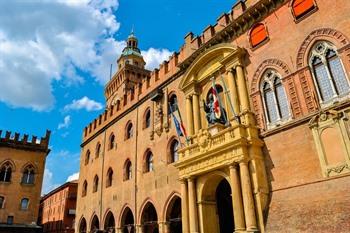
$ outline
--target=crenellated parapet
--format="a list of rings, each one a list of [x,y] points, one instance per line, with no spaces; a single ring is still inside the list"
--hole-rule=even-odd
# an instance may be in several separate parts
[[[16,132],[14,133],[7,131],[4,134],[2,130],[0,130],[0,147],[9,147],[22,149],[27,150],[46,152],[48,153],[49,151],[49,147],[48,149],[51,132],[50,130],[46,130],[46,133],[44,137],[38,137],[33,135],[29,140],[29,134],[23,134],[23,136]]]
[[[106,110],[85,127],[83,134],[83,141],[85,142],[100,130],[118,118],[128,113],[140,101],[151,97],[152,93],[162,88],[165,83],[170,81],[184,73],[187,68],[198,56],[209,48],[219,43],[230,42],[245,33],[247,33],[254,24],[262,20],[268,15],[279,7],[288,2],[288,0],[241,0],[234,4],[228,13],[224,13],[218,17],[215,24],[208,25],[201,34],[196,36],[191,32],[186,35],[184,39],[184,43],[181,47],[178,52],[174,52],[167,60],[161,63],[158,68],[146,73],[138,71],[130,72],[128,78],[126,73],[117,72],[107,84],[105,90],[105,95],[108,100]],[[123,94],[115,95],[115,93],[119,88],[123,88]],[[128,86],[123,80],[133,81],[132,85]],[[131,77],[136,74],[141,74],[141,77]],[[132,70],[127,63],[124,67]]]

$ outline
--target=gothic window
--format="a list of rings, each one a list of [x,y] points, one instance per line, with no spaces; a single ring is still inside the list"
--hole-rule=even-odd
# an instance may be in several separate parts
[[[292,11],[295,18],[296,19],[298,19],[302,17],[316,8],[314,1],[315,0],[293,0],[292,5]]]
[[[34,180],[35,172],[34,167],[32,165],[28,165],[30,166],[27,166],[24,170],[22,178],[22,184],[34,184]]]
[[[82,197],[86,196],[87,193],[87,189],[88,185],[86,179],[83,184],[82,193]]]
[[[98,142],[96,147],[95,158],[98,158],[101,152],[101,146],[100,142]]]
[[[145,173],[150,172],[154,170],[154,166],[153,155],[151,151],[149,151],[146,153],[145,160],[145,167],[144,171]]]
[[[142,128],[149,128],[151,124],[151,112],[149,108],[148,108],[145,113],[144,116],[144,124],[143,122],[144,127]]]
[[[115,136],[112,132],[109,139],[109,143],[108,148],[110,150],[114,148],[115,146]]]
[[[255,47],[263,42],[268,39],[268,36],[266,28],[264,24],[260,23],[254,25],[250,32],[250,42],[252,47]]]
[[[93,192],[97,192],[99,183],[99,179],[97,175],[95,175],[93,183]]]
[[[87,150],[85,157],[85,164],[86,166],[89,162],[90,158],[90,150]]]
[[[179,158],[178,152],[179,146],[179,141],[177,139],[173,139],[170,143],[170,161],[169,161],[170,163],[177,162]]]
[[[132,164],[130,160],[129,159],[125,162],[124,169],[124,181],[129,180],[132,178]]]
[[[272,70],[268,70],[264,75],[262,81],[262,86],[261,90],[262,94],[265,113],[266,118],[269,126],[275,125],[289,119],[291,114],[290,115],[290,110],[288,101],[285,90],[282,83],[279,75],[276,71]]]
[[[129,122],[126,127],[125,137],[126,139],[130,139],[133,135],[133,126],[131,122]]]
[[[5,198],[4,196],[0,196],[0,209],[4,208]]]
[[[107,174],[106,188],[107,187],[108,187],[112,186],[113,180],[113,170],[110,168],[109,167]]]
[[[12,171],[13,169],[10,162],[7,162],[3,164],[0,171],[0,182],[10,182],[11,180]]]
[[[312,69],[313,76],[317,87],[317,91],[321,101],[321,103],[326,103],[339,98],[343,97],[349,93],[350,91],[349,81],[347,77],[341,60],[338,55],[335,47],[331,44],[325,41],[321,41],[316,44],[311,51],[310,59],[309,62]]]
[[[171,94],[173,95],[170,95],[169,100],[169,113],[170,113],[177,110],[178,106],[177,105],[177,96],[175,94]]]
[[[27,210],[29,205],[29,199],[28,198],[24,198],[21,200],[21,204],[20,209],[23,210]]]

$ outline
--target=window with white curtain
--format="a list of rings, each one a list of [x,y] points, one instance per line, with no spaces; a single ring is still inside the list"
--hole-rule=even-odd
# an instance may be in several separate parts
[[[309,62],[317,89],[318,94],[322,104],[324,103],[328,103],[332,101],[343,97],[349,94],[350,90],[349,81],[347,77],[341,60],[338,55],[335,47],[331,43],[324,41],[320,41],[314,45],[311,51]]]
[[[265,115],[267,120],[268,126],[272,126],[287,120],[291,117],[289,105],[285,90],[282,83],[280,75],[274,70],[270,69],[264,75],[262,81],[261,89],[263,100]]]

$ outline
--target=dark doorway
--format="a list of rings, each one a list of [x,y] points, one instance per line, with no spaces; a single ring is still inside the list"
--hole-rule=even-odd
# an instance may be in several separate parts
[[[219,184],[216,190],[216,197],[217,211],[219,219],[220,233],[223,233],[234,232],[234,224],[233,209],[232,204],[231,189],[230,185],[226,179],[223,179]]]
[[[87,231],[87,226],[85,218],[82,218],[81,222],[80,223],[79,229],[79,233],[86,233]]]
[[[132,211],[128,208],[126,208],[123,214],[121,226],[122,226],[122,232],[125,233],[134,233],[135,231],[134,223],[134,219]]]
[[[110,233],[114,233],[115,231],[115,220],[113,214],[111,212],[107,212],[109,213],[107,214],[105,222],[104,227],[105,232]]]
[[[142,233],[157,233],[159,232],[158,227],[158,222],[157,213],[155,208],[152,203],[147,203],[143,211],[141,219],[142,229]]]
[[[91,232],[93,233],[98,232],[99,228],[99,220],[97,216],[95,215],[92,220],[91,225]]]
[[[170,203],[168,208],[167,219],[169,230],[170,233],[182,233],[182,229],[181,212],[181,198],[177,196],[175,196]]]

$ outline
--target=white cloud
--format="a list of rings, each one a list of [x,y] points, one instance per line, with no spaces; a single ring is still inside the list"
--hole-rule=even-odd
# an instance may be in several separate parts
[[[84,83],[84,78],[80,76],[78,70],[88,73],[103,85],[108,81],[110,64],[114,64],[125,45],[125,41],[119,41],[114,38],[115,33],[119,30],[120,24],[117,20],[115,14],[118,7],[118,0],[43,0],[41,1],[0,1],[0,76],[2,82],[0,86],[0,100],[14,107],[26,107],[38,111],[50,110],[55,102],[52,85],[54,81],[69,85],[79,85]],[[147,64],[147,68],[152,69],[168,57],[171,53],[165,49],[150,49],[143,52]]]
[[[67,115],[64,119],[63,123],[61,123],[58,125],[58,129],[68,128],[71,123],[71,119],[70,115]]]
[[[53,174],[50,170],[46,168],[44,171],[44,176],[43,181],[42,192],[41,190],[42,195],[48,193],[59,186],[59,184],[55,184],[53,181]]]
[[[169,60],[169,56],[173,55],[171,54],[173,53],[166,49],[158,49],[150,48],[146,51],[142,51],[142,54],[145,60],[146,64],[146,68],[152,70],[158,67],[160,63],[161,63],[166,60]]]
[[[69,176],[68,177],[66,181],[66,182],[75,181],[73,180],[78,180],[79,178],[79,172],[78,172],[76,173],[75,173]]]
[[[74,99],[71,104],[69,104],[64,107],[64,111],[75,110],[79,110],[84,109],[87,111],[97,111],[102,109],[103,107],[104,106],[100,103],[90,99],[86,96],[85,96],[80,99],[76,100]]]

